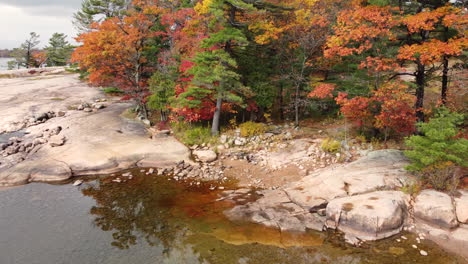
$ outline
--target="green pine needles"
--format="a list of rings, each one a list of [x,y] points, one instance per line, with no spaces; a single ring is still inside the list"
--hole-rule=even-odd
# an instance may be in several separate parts
[[[463,124],[465,116],[462,114],[451,112],[445,108],[440,108],[435,117],[431,119],[428,123],[419,123],[419,131],[424,135],[416,135],[408,138],[405,143],[411,150],[405,151],[405,155],[413,162],[407,168],[409,171],[418,172],[430,167],[438,166],[440,164],[449,162],[462,167],[468,166],[468,140],[457,136],[460,132],[459,125]]]

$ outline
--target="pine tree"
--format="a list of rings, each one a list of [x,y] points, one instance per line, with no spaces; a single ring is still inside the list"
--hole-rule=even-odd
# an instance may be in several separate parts
[[[131,1],[129,0],[83,0],[80,10],[73,15],[73,23],[76,28],[81,32],[86,32],[90,30],[90,25],[95,22],[98,22],[104,18],[105,19],[113,17],[122,17],[125,13],[129,6]],[[95,18],[100,17],[97,19]]]
[[[198,53],[192,61],[196,64],[188,72],[193,75],[192,84],[185,92],[179,95],[179,102],[194,107],[202,103],[201,99],[210,96],[216,101],[216,107],[214,114],[211,131],[212,135],[217,135],[219,132],[221,111],[224,101],[239,103],[243,102],[240,94],[248,93],[249,89],[241,83],[241,77],[237,72],[238,63],[233,57],[233,46],[239,47],[246,46],[248,42],[246,37],[235,20],[236,14],[240,9],[247,10],[254,10],[253,6],[242,1],[235,0],[223,1],[210,1],[206,0],[199,3],[195,8],[198,13],[210,19],[210,29],[211,33],[208,38],[203,40],[201,46],[204,51]]]
[[[66,65],[70,58],[73,48],[66,39],[67,35],[60,33],[54,33],[52,37],[50,38],[49,42],[49,46],[46,47],[47,58],[47,62],[48,66],[62,66]]]
[[[18,64],[21,66],[25,66],[23,67],[29,68],[34,65],[33,52],[33,51],[38,45],[40,43],[39,38],[40,37],[37,33],[33,32],[31,32],[29,37],[21,46],[19,51],[18,49],[18,52],[24,54],[24,60],[22,60],[18,61],[22,64]]]
[[[468,139],[457,137],[460,131],[457,126],[462,124],[464,120],[464,115],[451,112],[444,108],[440,108],[436,116],[427,123],[419,123],[419,130],[424,135],[415,135],[406,140],[406,145],[412,149],[405,152],[405,155],[409,157],[413,163],[406,168],[411,171],[420,171],[427,167],[449,161],[460,166],[468,167]]]

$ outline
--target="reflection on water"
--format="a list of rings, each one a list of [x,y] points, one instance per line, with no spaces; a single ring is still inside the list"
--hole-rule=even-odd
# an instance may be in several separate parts
[[[306,234],[290,234],[252,224],[228,222],[221,212],[231,206],[228,202],[217,202],[217,192],[209,191],[209,185],[193,187],[188,184],[176,183],[163,177],[139,175],[123,183],[113,182],[111,177],[100,178],[84,184],[78,188],[70,185],[57,186],[42,184],[36,184],[0,191],[0,263],[160,263],[189,264],[208,263],[212,264],[319,263],[428,263],[429,258],[420,256],[417,250],[412,249],[410,242],[396,243],[393,239],[371,244],[359,249],[348,246],[332,234],[313,232]],[[427,242],[422,246],[430,255],[430,263],[462,263]]]

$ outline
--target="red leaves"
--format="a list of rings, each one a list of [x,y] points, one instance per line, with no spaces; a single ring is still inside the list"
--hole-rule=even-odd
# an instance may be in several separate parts
[[[400,134],[407,135],[415,131],[416,116],[416,112],[413,106],[415,101],[415,97],[407,93],[407,86],[397,82],[391,82],[384,85],[378,90],[374,92],[370,98],[358,96],[351,99],[347,99],[347,94],[343,93],[339,93],[338,97],[334,100],[340,105],[342,114],[347,118],[360,127],[374,127],[386,131],[391,130]]]

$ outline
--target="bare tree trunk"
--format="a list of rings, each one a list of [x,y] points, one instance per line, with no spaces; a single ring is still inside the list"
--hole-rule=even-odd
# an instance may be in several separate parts
[[[300,84],[296,85],[295,103],[295,127],[299,127],[299,92]]]
[[[219,133],[220,121],[222,102],[222,94],[219,94],[217,99],[215,112],[214,113],[212,126],[211,130],[211,134],[214,136],[218,135]]]
[[[416,91],[416,101],[415,105],[416,113],[416,118],[417,116],[419,122],[424,122],[425,117],[423,112],[425,88],[425,67],[422,63],[418,63],[417,67],[416,78],[416,82],[417,86]]]
[[[448,84],[449,60],[448,56],[444,56],[443,59],[443,69],[442,74],[443,72],[442,79],[441,96],[441,100],[443,105],[446,105],[447,101]],[[450,28],[446,27],[444,29],[444,41],[447,42],[448,40],[448,35],[449,29]]]
[[[443,105],[446,105],[447,101],[448,83],[449,62],[449,61],[447,57],[448,56],[444,56],[443,61],[443,70],[442,81],[441,96],[441,100]]]

